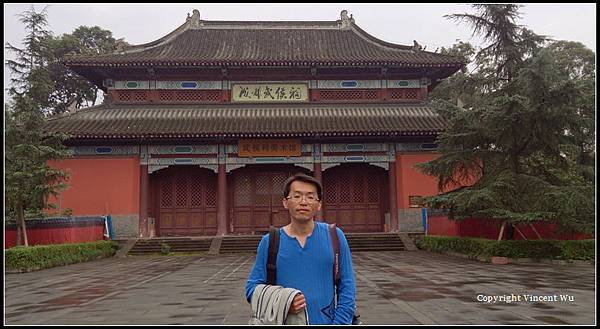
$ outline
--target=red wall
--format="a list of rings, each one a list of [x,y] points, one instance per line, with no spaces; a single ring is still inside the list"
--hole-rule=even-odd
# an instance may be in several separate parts
[[[65,227],[27,228],[28,245],[42,245],[55,244],[76,243],[91,242],[104,239],[104,225],[95,225],[91,226]],[[5,236],[4,249],[16,246],[16,229],[12,228],[5,229]]]
[[[429,196],[438,194],[437,183],[437,178],[423,174],[413,167],[418,163],[427,162],[440,156],[436,153],[426,153],[428,154],[418,153],[413,154],[407,153],[396,155],[397,184],[398,204],[398,209],[404,209],[409,208],[409,196],[413,195],[422,196]]]
[[[491,239],[497,239],[501,228],[502,220],[489,220],[472,218],[461,221],[448,220],[447,216],[432,216],[428,218],[428,235],[454,236],[469,237],[477,237]],[[534,226],[543,239],[572,240],[593,239],[595,235],[578,232],[572,233],[557,233],[558,224],[536,222]],[[537,235],[529,225],[519,224],[516,226],[528,240],[534,240],[538,239]],[[514,240],[523,240],[523,237],[515,230],[513,237]],[[508,239],[508,234],[507,229],[505,228],[502,239]]]
[[[436,177],[426,175],[417,170],[414,166],[419,163],[429,162],[441,155],[437,153],[396,153],[398,208],[403,209],[409,208],[409,196],[413,195],[420,196],[430,196],[438,194],[438,181]],[[469,219],[462,221],[453,221],[444,216],[430,216],[428,220],[428,235],[479,237],[491,239],[497,239],[502,222],[498,220]],[[557,225],[548,223],[536,223],[535,228],[544,239],[586,239],[593,238],[593,235],[581,233],[557,233]],[[537,235],[529,225],[518,225],[517,228],[524,234],[527,239],[537,239]],[[516,229],[512,238],[519,240],[523,239]],[[474,182],[465,181],[462,186],[470,185]],[[505,229],[503,238],[507,239],[507,230]],[[449,190],[456,188],[458,186],[452,186]]]
[[[430,196],[439,194],[438,187],[438,181],[437,177],[426,175],[417,170],[414,165],[430,161],[439,157],[440,153],[396,153],[397,182],[398,204],[398,209],[404,209],[409,208],[409,196],[413,195],[418,196]],[[475,182],[475,177],[470,181],[466,181],[462,182],[461,186],[468,186]],[[460,187],[460,186],[449,186],[444,192]]]
[[[67,182],[70,186],[57,198],[51,196],[50,201],[59,207],[59,214],[66,208],[72,208],[74,216],[89,215],[130,215],[139,213],[139,204],[140,162],[138,157],[126,158],[122,157],[100,158],[88,158],[82,157],[48,162],[51,166],[68,170],[70,177]]]
[[[427,235],[452,236],[459,236],[459,227],[457,222],[449,220],[446,216],[432,216],[427,218]]]

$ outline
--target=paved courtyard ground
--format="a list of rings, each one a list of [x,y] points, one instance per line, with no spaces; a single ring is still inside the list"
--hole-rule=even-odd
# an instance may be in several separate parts
[[[403,251],[399,252],[358,252],[353,255],[357,285],[357,303],[361,318],[367,324],[482,324],[487,325],[510,324],[595,324],[595,267],[591,265],[565,265],[540,263],[496,265],[423,251]],[[122,258],[112,258],[27,273],[5,275],[5,325],[35,324],[214,324],[247,324],[250,308],[244,297],[245,282],[255,259],[254,253],[204,256],[133,256]]]

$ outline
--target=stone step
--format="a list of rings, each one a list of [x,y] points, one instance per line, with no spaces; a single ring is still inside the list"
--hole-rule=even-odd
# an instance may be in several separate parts
[[[204,250],[208,250],[210,249],[210,245],[191,245],[187,246],[169,246],[170,250],[189,249]],[[130,249],[133,251],[154,250],[161,250],[163,246],[138,246]]]
[[[163,251],[160,249],[149,249],[147,250],[131,250],[130,249],[129,254],[134,255],[139,255],[156,253],[160,253]],[[200,249],[194,248],[187,248],[175,249],[171,248],[170,252],[208,252],[207,248]]]
[[[370,242],[362,242],[350,241],[348,242],[350,246],[372,245],[397,245],[395,244],[403,245],[403,242],[401,241],[377,241],[376,243]]]
[[[129,252],[129,254],[136,255],[155,253],[160,253],[162,249],[162,244],[165,244],[169,246],[171,252],[207,252],[210,248],[212,237],[190,238],[192,237],[167,237],[165,238],[158,238],[139,240],[137,242]]]
[[[258,241],[254,242],[234,242],[234,243],[223,241],[221,245],[221,248],[226,247],[256,247],[260,244],[259,243]]]
[[[188,245],[210,245],[212,241],[204,241],[200,242],[196,241],[188,241],[182,242],[184,241],[177,241],[179,242],[174,242],[150,243],[140,242],[136,243],[136,246],[160,246],[164,243],[170,246],[179,245],[187,246]]]
[[[209,250],[210,246],[206,246],[202,245],[203,246],[170,246],[170,250],[186,249],[205,250]],[[142,247],[137,247],[130,249],[133,251],[154,250],[160,250],[163,248],[160,246],[146,246]]]
[[[398,240],[387,239],[385,239],[380,240],[348,240],[348,243],[365,244],[372,244],[383,243],[387,243],[391,242],[394,243],[399,242],[397,243],[402,243],[402,241],[398,239]]]
[[[223,242],[228,243],[259,243],[261,239],[223,239]]]
[[[173,251],[187,250],[208,251],[210,248],[210,246],[183,246],[179,247],[171,247],[170,250]],[[143,252],[147,251],[150,252],[159,251],[163,249],[160,247],[146,247],[144,248],[133,248],[129,251],[132,252]]]
[[[139,241],[135,244],[144,245],[159,245],[166,244],[170,245],[175,244],[182,244],[186,245],[191,244],[210,244],[212,240],[192,241],[145,241],[141,240],[143,241]]]
[[[375,243],[376,242],[360,242],[350,241],[348,242],[350,246],[370,245],[380,245],[399,244],[403,244],[402,241],[379,241]]]
[[[352,252],[373,251],[405,251],[406,247],[398,235],[394,233],[395,234],[347,234],[347,240]]]
[[[363,249],[352,249],[352,253],[358,252],[379,251],[406,251],[406,249],[402,248],[384,248],[386,249],[378,248],[365,248]]]
[[[163,238],[158,238],[138,240],[128,253],[133,254],[155,253],[161,251],[163,243],[169,245],[171,252],[189,252],[200,251],[205,252],[210,250],[212,241],[215,237],[167,237]],[[407,249],[397,233],[347,233],[346,237],[352,251],[403,251]],[[239,236],[225,236],[219,237],[221,241],[218,253],[255,252],[262,238],[262,235],[241,235]]]

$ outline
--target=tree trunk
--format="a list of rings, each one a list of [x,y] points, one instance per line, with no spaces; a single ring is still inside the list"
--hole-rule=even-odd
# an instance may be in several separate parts
[[[18,246],[22,245],[22,238],[20,221],[19,220],[17,215],[16,224],[16,234],[17,232],[16,239],[16,246]]]
[[[26,232],[25,217],[24,210],[22,205],[18,205],[17,208],[17,245],[19,246],[21,245],[28,246],[27,234]]]
[[[524,234],[515,226],[515,230],[519,233],[524,240],[528,240]]]
[[[498,236],[497,242],[498,240],[499,242],[502,238],[504,231],[507,221],[504,221],[502,224],[500,232]]]
[[[533,224],[533,223],[528,224],[530,225],[532,229],[535,233],[537,236],[540,241],[542,238],[538,231],[536,229],[534,225]]]

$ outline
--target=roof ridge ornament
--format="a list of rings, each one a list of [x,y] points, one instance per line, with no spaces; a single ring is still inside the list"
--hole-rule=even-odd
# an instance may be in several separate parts
[[[413,40],[413,45],[412,50],[415,51],[419,51],[424,50],[422,46],[415,40]]]
[[[192,17],[188,12],[186,20],[187,24],[188,22],[188,27],[194,29],[198,29],[202,27],[203,25],[201,22],[201,18],[199,10],[195,9],[192,12]]]
[[[349,18],[348,13],[348,11],[346,10],[342,10],[340,14],[341,18],[341,28],[349,28],[354,22],[353,16],[351,13]]]

